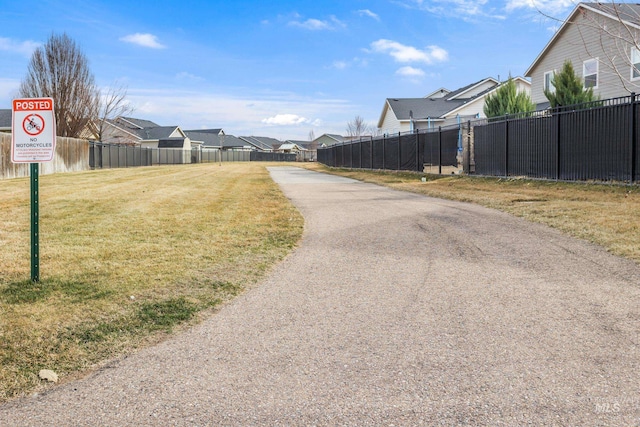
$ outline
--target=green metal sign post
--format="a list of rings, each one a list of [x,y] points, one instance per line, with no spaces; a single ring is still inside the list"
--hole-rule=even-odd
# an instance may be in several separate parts
[[[39,163],[30,163],[30,178],[31,200],[31,281],[35,282],[39,282],[40,278],[39,267]]]
[[[31,229],[31,281],[40,282],[39,243],[39,163],[52,161],[54,157],[56,141],[56,129],[54,115],[54,103],[52,98],[13,99],[12,118],[12,135],[11,158],[13,163],[30,163]]]

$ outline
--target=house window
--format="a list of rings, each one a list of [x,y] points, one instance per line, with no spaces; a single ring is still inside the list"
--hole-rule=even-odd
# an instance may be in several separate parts
[[[631,53],[630,57],[631,61],[631,80],[635,80],[640,78],[640,51],[637,47],[632,47],[631,49]]]
[[[583,68],[584,88],[598,88],[598,58],[587,60],[583,62]]]
[[[549,71],[544,73],[544,78],[543,89],[544,91],[555,92],[555,87],[553,84],[554,71]]]

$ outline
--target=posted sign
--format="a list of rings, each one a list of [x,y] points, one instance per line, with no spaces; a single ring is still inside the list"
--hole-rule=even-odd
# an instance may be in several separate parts
[[[31,98],[29,99],[13,99],[12,120],[12,149],[11,154],[13,163],[31,163],[48,162],[54,159],[56,137],[53,98]]]

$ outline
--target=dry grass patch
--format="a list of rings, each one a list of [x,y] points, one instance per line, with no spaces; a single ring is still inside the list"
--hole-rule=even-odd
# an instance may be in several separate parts
[[[198,319],[198,313],[211,308],[262,278],[272,265],[292,250],[302,234],[303,220],[269,177],[264,165],[252,163],[226,163],[110,170],[42,176],[40,180],[40,227],[41,283],[30,283],[29,202],[29,179],[0,180],[0,210],[3,216],[0,240],[0,402],[40,386],[39,369],[53,369],[63,378],[144,344],[154,342],[177,326]]]
[[[442,176],[397,172],[379,172],[329,168],[319,164],[306,164],[308,168],[337,174],[398,189],[446,199],[475,203],[500,210],[559,229],[573,236],[598,244],[615,254],[626,257],[640,263],[640,221],[637,214],[640,210],[640,187],[623,185],[572,183],[518,179],[487,178],[463,176]],[[420,180],[426,176],[426,183]]]

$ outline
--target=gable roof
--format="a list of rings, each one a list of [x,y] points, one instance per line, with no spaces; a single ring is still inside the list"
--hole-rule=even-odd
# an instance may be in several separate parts
[[[425,96],[424,98],[432,98],[441,97],[446,95],[450,93],[451,91],[443,87],[441,87],[435,91]]]
[[[194,133],[209,134],[223,135],[225,134],[222,128],[216,128],[214,129],[202,129],[184,130],[185,133],[192,132]]]
[[[386,114],[391,110],[398,121],[408,121],[412,118],[415,120],[440,119],[444,119],[447,115],[473,100],[478,99],[484,96],[499,85],[498,81],[490,77],[483,79],[448,93],[441,97],[431,98],[387,98],[386,102],[379,120],[377,127],[381,128]],[[476,92],[473,90],[479,90],[486,83],[492,84],[489,88]]]
[[[136,139],[141,140],[157,140],[170,138],[177,131],[181,136],[186,137],[186,134],[177,126],[161,126],[149,120],[126,117],[120,116],[112,120],[106,120],[107,124],[118,129],[119,131],[127,133],[131,135]]]
[[[343,143],[344,141],[344,137],[340,135],[336,134],[324,134],[314,140],[313,142],[316,142],[325,137],[334,140],[332,141],[336,141],[333,143]]]
[[[274,146],[281,144],[281,141],[273,138],[266,137],[244,136],[240,136],[239,138],[255,147],[259,150],[264,151],[272,151]]]
[[[286,142],[279,146],[278,150],[297,150],[301,151],[306,149],[302,147],[299,144],[291,142]]]
[[[178,126],[158,126],[154,127],[149,127],[138,130],[137,133],[141,139],[146,140],[158,140],[163,139],[170,138],[173,133],[178,129]]]
[[[530,77],[533,70],[552,47],[556,41],[569,25],[574,23],[578,14],[582,10],[590,11],[613,20],[620,21],[629,26],[640,29],[640,4],[624,3],[578,3],[552,37],[525,72],[524,75]]]
[[[225,135],[221,129],[207,129],[195,131],[195,130],[184,131],[187,136],[193,141],[199,141],[203,142],[202,146],[206,148],[211,148],[213,147],[218,148],[222,146],[222,148],[244,148],[250,146],[247,143],[232,135]],[[225,139],[222,139],[223,135]]]

